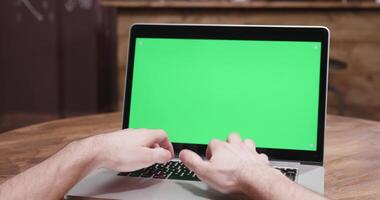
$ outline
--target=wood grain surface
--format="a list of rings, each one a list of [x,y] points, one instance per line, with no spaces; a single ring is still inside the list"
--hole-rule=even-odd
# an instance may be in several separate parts
[[[247,1],[243,2],[225,1],[184,1],[146,1],[141,0],[137,1],[119,0],[100,0],[101,4],[105,6],[109,6],[123,8],[176,8],[199,9],[264,9],[331,9],[380,9],[380,5],[372,1],[358,1],[352,2],[332,1],[325,0],[327,1]]]
[[[375,199],[380,199],[380,144],[380,122],[334,116],[328,116],[327,121],[327,125],[325,147],[325,194],[332,199],[343,199],[347,200],[358,199],[364,200]],[[34,165],[39,163],[71,141],[97,134],[117,130],[121,127],[121,113],[111,113],[109,114],[104,114],[65,119],[48,122],[14,130],[0,134],[0,183]]]

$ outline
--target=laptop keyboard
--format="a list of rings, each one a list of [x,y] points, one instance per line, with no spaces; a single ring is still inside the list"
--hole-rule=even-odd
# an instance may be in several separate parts
[[[297,172],[297,169],[295,168],[289,168],[277,167],[273,167],[278,170],[284,175],[290,179],[290,180],[295,181],[296,176]]]
[[[169,161],[169,162],[162,164],[155,164],[149,167],[141,169],[136,171],[130,172],[121,172],[117,175],[121,176],[140,177],[147,178],[168,179],[184,180],[195,181],[200,181],[193,171],[189,170],[182,162],[178,161]]]
[[[163,164],[155,164],[149,167],[138,170],[131,172],[121,172],[117,175],[121,176],[138,177],[146,178],[167,179],[183,180],[196,181],[200,181],[193,171],[189,170],[182,162],[178,161],[170,161]],[[291,180],[295,181],[297,170],[296,168],[292,168],[274,167]]]

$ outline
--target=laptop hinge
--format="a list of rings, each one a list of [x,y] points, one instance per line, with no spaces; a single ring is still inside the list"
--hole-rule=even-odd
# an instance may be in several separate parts
[[[270,161],[270,165],[273,167],[283,167],[296,168],[300,168],[298,167],[302,164],[300,162],[284,161],[280,161],[276,160],[278,161]]]
[[[287,160],[271,160],[271,163],[296,163],[306,165],[310,165],[323,166],[323,162],[307,161],[303,161]]]
[[[300,162],[301,164],[308,165],[312,165],[323,166],[323,162],[308,161],[304,161]]]

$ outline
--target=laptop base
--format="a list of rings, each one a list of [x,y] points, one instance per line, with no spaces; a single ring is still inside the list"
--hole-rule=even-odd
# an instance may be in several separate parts
[[[117,172],[104,169],[100,169],[93,172],[81,181],[68,192],[66,199],[71,199],[71,197],[88,197],[104,199],[178,199],[179,197],[183,200],[190,199],[200,200],[209,199],[249,199],[242,195],[228,195],[222,194],[214,190],[202,182],[196,181],[175,180],[165,179],[160,179],[133,177],[119,176]],[[292,162],[272,162],[272,166],[277,166],[298,167],[298,174],[296,178],[296,182],[313,191],[323,194],[324,190],[324,169],[322,166],[308,165],[302,165]]]

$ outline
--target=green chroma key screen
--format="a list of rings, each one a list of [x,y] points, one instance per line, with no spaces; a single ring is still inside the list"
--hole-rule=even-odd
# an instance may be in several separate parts
[[[194,39],[136,38],[136,40],[130,110],[129,128],[143,128],[162,129],[166,130],[171,141],[176,143],[207,144],[213,138],[224,140],[232,132],[237,132],[244,138],[252,138],[256,143],[258,147],[267,148],[316,151],[317,143],[317,129],[321,46],[321,42],[234,40]]]

